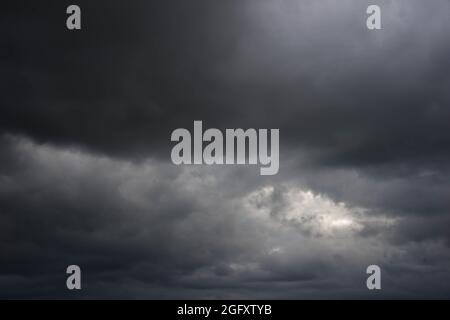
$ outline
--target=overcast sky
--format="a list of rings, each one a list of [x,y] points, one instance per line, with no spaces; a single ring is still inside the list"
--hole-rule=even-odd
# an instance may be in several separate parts
[[[450,5],[449,0],[361,0],[87,1],[19,1],[2,4],[0,27],[2,46],[0,57],[0,298],[450,298]],[[193,129],[193,120],[202,120],[204,128],[280,128],[280,170],[276,176],[260,176],[258,166],[175,166],[170,159],[170,133],[177,128]],[[82,31],[66,30],[66,7],[74,2],[82,8]],[[66,290],[66,266],[78,264],[82,271],[82,291],[75,292]],[[366,286],[366,268],[374,263],[382,269],[382,291],[369,291]],[[378,3],[382,11],[382,30],[369,31],[366,26],[366,7]]]

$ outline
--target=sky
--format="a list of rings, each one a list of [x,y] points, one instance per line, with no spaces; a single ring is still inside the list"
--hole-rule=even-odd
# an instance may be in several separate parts
[[[118,1],[76,1],[82,12],[82,30],[70,31],[66,28],[66,9],[73,1],[18,1],[3,3],[0,22],[0,73],[0,298],[7,299],[365,299],[450,299],[450,37],[450,1],[446,0],[340,0]],[[193,121],[202,120],[204,128],[278,128],[280,132],[280,169],[276,176],[261,176],[256,165],[174,165],[171,160],[171,132],[179,127],[193,130]],[[66,267],[79,264],[82,274],[82,290],[69,291],[66,287]],[[366,26],[368,4],[379,4],[383,29],[371,31]],[[368,290],[366,269],[370,265],[380,265],[382,290]]]

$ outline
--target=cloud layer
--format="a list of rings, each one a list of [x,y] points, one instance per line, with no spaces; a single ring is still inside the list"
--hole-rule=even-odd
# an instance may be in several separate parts
[[[71,33],[64,28],[66,2],[17,3],[5,5],[0,30],[5,47],[0,56],[4,92],[0,98],[0,298],[449,298],[450,257],[450,153],[450,80],[449,1],[380,1],[383,30],[372,32],[365,27],[367,1],[268,1],[195,1],[151,2],[81,1],[83,30]],[[261,177],[254,166],[174,166],[170,160],[170,132],[179,127],[191,129],[194,120],[202,120],[206,128],[280,128],[280,173],[273,177]],[[70,263],[82,266],[84,290],[74,293],[65,289],[65,269]],[[382,267],[382,291],[375,293],[367,290],[365,269],[372,263]]]

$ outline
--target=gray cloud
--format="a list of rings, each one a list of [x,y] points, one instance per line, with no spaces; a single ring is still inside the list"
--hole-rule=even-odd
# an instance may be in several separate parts
[[[436,227],[436,219],[402,217],[389,214],[373,214],[370,209],[339,203],[324,195],[315,193],[304,186],[287,182],[274,184],[268,180],[249,183],[234,191],[235,169],[227,168],[218,171],[212,168],[192,167],[180,168],[154,160],[138,163],[95,156],[72,149],[62,149],[33,143],[26,139],[5,136],[2,143],[3,158],[22,159],[1,171],[0,197],[2,205],[1,226],[1,284],[3,297],[74,297],[64,289],[64,269],[68,264],[78,263],[83,269],[85,289],[78,297],[132,297],[260,298],[369,297],[364,280],[366,266],[375,262],[386,268],[386,285],[382,295],[386,297],[444,297],[450,292],[441,282],[447,280],[450,260],[448,245],[442,238],[445,230]],[[434,233],[424,234],[427,227],[435,228]],[[423,278],[424,269],[434,272]],[[241,177],[253,175],[247,171]]]
[[[3,6],[0,30],[5,49],[0,53],[1,83],[5,93],[0,97],[0,297],[289,298],[374,298],[365,287],[365,267],[377,263],[383,268],[383,289],[378,298],[448,297],[450,209],[449,153],[450,85],[449,1],[381,1],[383,31],[371,32],[365,28],[365,10],[369,1],[255,1],[195,1],[152,2],[78,1],[83,10],[83,30],[69,33],[64,27],[66,2],[10,3]],[[254,167],[175,167],[170,162],[170,134],[175,128],[192,126],[194,120],[203,120],[206,127],[280,128],[280,174],[262,178]],[[74,263],[82,265],[86,288],[81,294],[65,291],[65,266]]]

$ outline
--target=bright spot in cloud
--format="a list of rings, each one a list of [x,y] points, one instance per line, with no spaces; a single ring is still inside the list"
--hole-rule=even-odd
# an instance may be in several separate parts
[[[295,187],[284,187],[278,189],[272,186],[268,186],[251,193],[245,199],[245,204],[248,210],[259,217],[265,217],[279,222],[288,227],[296,227],[303,233],[318,236],[324,236],[328,237],[339,236],[348,236],[361,231],[367,227],[386,227],[394,223],[393,219],[389,219],[383,216],[371,216],[367,210],[363,208],[349,206],[342,202],[336,202],[324,195],[316,194],[309,190],[305,190]]]
[[[331,221],[330,225],[334,227],[340,228],[344,228],[352,225],[353,223],[354,222],[350,219],[345,219],[346,218],[342,219],[338,219]]]

